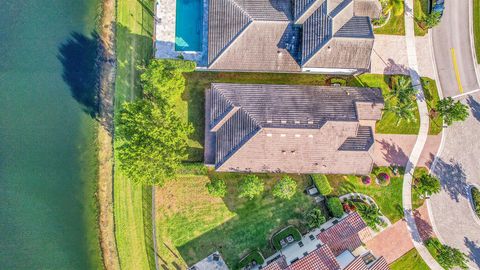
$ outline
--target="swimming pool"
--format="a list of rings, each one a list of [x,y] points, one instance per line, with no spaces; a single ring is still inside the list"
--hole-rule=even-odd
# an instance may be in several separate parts
[[[201,51],[202,47],[202,37],[203,23],[202,19],[203,11],[203,0],[176,0],[176,21],[175,44],[175,51]]]

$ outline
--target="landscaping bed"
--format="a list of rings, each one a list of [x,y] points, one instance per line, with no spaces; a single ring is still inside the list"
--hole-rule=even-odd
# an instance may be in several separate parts
[[[403,9],[403,1],[398,7],[394,7],[391,12],[392,14],[391,13],[389,20],[382,27],[374,28],[374,33],[376,34],[397,35],[405,35],[405,28],[404,13],[398,14],[397,9]]]
[[[480,218],[480,190],[476,187],[471,187],[470,194],[471,192],[472,201],[473,205],[472,206],[477,217]]]
[[[475,50],[477,58],[477,62],[480,63],[480,0],[473,0],[473,24],[474,44]]]
[[[239,183],[245,178],[245,174],[235,173],[220,173],[208,171],[206,175],[196,175],[190,174],[178,176],[176,180],[168,181],[163,188],[158,188],[156,192],[156,204],[157,216],[156,220],[158,253],[168,268],[175,269],[175,264],[182,268],[195,263],[215,251],[219,251],[230,268],[235,269],[243,255],[252,250],[259,250],[266,257],[272,255],[275,251],[270,244],[271,237],[276,231],[289,225],[293,225],[303,233],[307,233],[307,227],[305,223],[305,213],[316,207],[312,197],[305,195],[303,192],[307,186],[311,185],[311,181],[308,176],[288,175],[297,182],[297,193],[289,200],[281,199],[273,197],[271,190],[283,175],[275,174],[256,174],[265,183],[265,190],[260,196],[250,200],[239,198]],[[225,180],[227,188],[227,194],[224,198],[212,197],[207,190],[206,185],[213,178]]]
[[[415,35],[418,36],[423,36],[427,34],[429,29],[421,26],[421,22],[426,16],[427,18],[428,10],[429,0],[414,0],[414,20],[415,22],[414,27]]]
[[[263,264],[265,259],[259,251],[256,250],[251,252],[240,261],[238,265],[238,268],[242,268],[246,266],[252,265],[261,265]]]
[[[272,236],[271,242],[273,246],[276,250],[280,250],[287,245],[296,241],[300,241],[301,239],[301,233],[295,227],[291,226],[288,227],[276,233]]]
[[[391,270],[406,270],[404,269],[413,270],[427,270],[431,269],[429,268],[415,248],[413,248],[401,257],[399,258],[391,264],[389,266]]]

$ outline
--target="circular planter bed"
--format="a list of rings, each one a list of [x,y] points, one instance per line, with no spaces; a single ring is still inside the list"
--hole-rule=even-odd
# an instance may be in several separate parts
[[[388,186],[390,183],[390,176],[386,173],[383,172],[378,174],[376,180],[377,184],[381,185],[382,186]]]
[[[362,178],[362,183],[367,186],[371,184],[372,180],[370,176],[365,176],[363,177]]]
[[[262,254],[257,250],[251,252],[246,256],[239,262],[238,267],[240,269],[249,269],[255,266],[263,264],[265,260]]]

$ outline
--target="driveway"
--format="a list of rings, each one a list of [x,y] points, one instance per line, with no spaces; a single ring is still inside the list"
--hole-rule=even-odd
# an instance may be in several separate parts
[[[437,163],[433,169],[434,173],[439,176],[442,185],[442,189],[440,193],[433,196],[430,201],[431,211],[431,218],[433,219],[436,229],[435,233],[439,236],[441,240],[447,244],[460,249],[470,257],[471,268],[480,269],[480,223],[474,216],[466,190],[467,186],[471,183],[480,184],[480,145],[478,138],[480,131],[480,95],[474,97],[468,96],[463,102],[468,103],[471,108],[471,116],[464,122],[455,124],[446,130],[444,149],[440,155]]]
[[[434,53],[440,82],[444,96],[453,96],[479,88],[475,71],[475,67],[470,40],[469,21],[469,0],[458,0],[456,1],[445,1],[445,11],[440,24],[433,29],[432,33]],[[454,66],[454,58],[458,67],[459,81],[457,78]],[[464,89],[461,90],[459,85]]]

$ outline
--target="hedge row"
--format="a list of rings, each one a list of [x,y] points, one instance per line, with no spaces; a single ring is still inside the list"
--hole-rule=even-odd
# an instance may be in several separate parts
[[[311,175],[311,177],[315,185],[321,194],[325,196],[330,194],[333,190],[333,188],[331,187],[327,178],[324,174],[313,174],[315,175]]]

